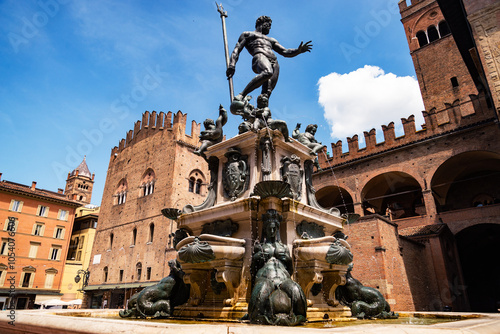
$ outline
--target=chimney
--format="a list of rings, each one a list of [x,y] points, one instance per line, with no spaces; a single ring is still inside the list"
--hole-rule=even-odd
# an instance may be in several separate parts
[[[34,181],[32,181],[31,190],[34,191],[35,191],[36,185],[37,183]]]
[[[58,192],[59,194],[63,194],[64,190],[60,188],[58,188]]]
[[[94,181],[95,174],[93,172],[92,177],[92,181]]]
[[[77,168],[76,171],[75,176],[77,177],[79,175],[79,171]]]
[[[72,194],[72,200],[76,200],[77,198],[77,194]]]
[[[1,180],[2,172],[1,174],[0,172],[0,182]]]

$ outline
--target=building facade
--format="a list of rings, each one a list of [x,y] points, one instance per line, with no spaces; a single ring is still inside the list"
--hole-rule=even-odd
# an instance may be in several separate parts
[[[92,248],[94,241],[100,207],[88,204],[76,210],[75,218],[70,241],[69,248],[66,259],[61,287],[62,300],[65,301],[83,300],[83,289],[87,281],[85,277],[89,267]],[[79,282],[74,281],[76,277],[80,278]]]
[[[199,144],[200,124],[192,121],[190,134],[186,134],[186,122],[187,116],[180,111],[174,114],[153,111],[144,113],[141,121],[136,122],[133,130],[128,131],[126,138],[121,140],[118,146],[112,149],[89,269],[90,273],[89,285],[85,289],[85,298],[83,307],[96,308],[115,308],[124,307],[132,294],[146,286],[155,284],[169,274],[168,261],[175,258],[176,253],[173,247],[173,233],[177,228],[175,223],[160,214],[163,208],[182,208],[186,203],[199,204],[205,199],[209,178],[208,167],[203,158],[192,153]]]
[[[324,170],[313,175],[318,201],[325,207],[338,207],[341,211],[358,213],[362,218],[345,228],[355,257],[353,275],[366,285],[379,288],[395,310],[416,310],[497,311],[500,305],[500,269],[490,261],[500,255],[500,164],[498,72],[500,61],[498,26],[500,14],[500,4],[496,1],[479,1],[414,0],[408,5],[406,0],[399,3],[402,20],[425,106],[423,113],[425,124],[417,131],[413,116],[401,119],[405,134],[396,138],[393,122],[382,126],[384,142],[377,142],[375,129],[364,132],[366,147],[360,148],[357,135],[347,138],[349,151],[343,153],[341,140],[331,145],[332,155],[318,157]]]
[[[68,199],[61,189],[57,192],[36,188],[36,181],[29,186],[4,180],[0,182],[0,220],[2,224],[0,232],[0,309],[11,308],[19,309],[34,308],[35,303],[45,300],[61,297],[61,281],[75,214],[75,210],[81,203]]]

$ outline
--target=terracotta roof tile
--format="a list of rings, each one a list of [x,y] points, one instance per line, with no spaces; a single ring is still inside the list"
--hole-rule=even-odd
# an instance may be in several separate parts
[[[28,186],[13,182],[4,180],[0,182],[0,190],[21,194],[26,196],[42,198],[49,200],[61,201],[68,205],[75,206],[81,206],[80,202],[70,200],[63,194],[58,193],[42,189],[35,188],[33,191],[30,186]]]

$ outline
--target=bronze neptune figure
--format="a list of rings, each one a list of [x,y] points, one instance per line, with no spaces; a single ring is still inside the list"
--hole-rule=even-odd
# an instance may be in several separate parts
[[[245,47],[253,58],[252,63],[252,70],[258,75],[253,78],[239,95],[235,97],[235,100],[242,100],[251,92],[262,85],[262,94],[270,96],[278,80],[279,72],[279,67],[276,55],[273,52],[273,50],[285,57],[294,57],[305,52],[309,52],[312,48],[311,40],[305,43],[301,42],[298,48],[294,49],[287,49],[280,45],[276,39],[267,36],[270,30],[272,21],[268,16],[261,16],[256,20],[255,31],[247,31],[242,33],[231,55],[226,74],[228,78],[232,78],[235,72],[235,65],[238,60],[239,54]]]

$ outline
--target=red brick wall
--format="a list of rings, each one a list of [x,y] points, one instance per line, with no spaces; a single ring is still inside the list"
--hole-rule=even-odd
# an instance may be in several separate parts
[[[203,158],[192,153],[198,144],[200,125],[193,121],[190,135],[186,134],[186,115],[180,112],[176,113],[172,122],[172,113],[160,114],[146,112],[143,116],[143,122],[137,121],[133,131],[128,133],[127,138],[120,141],[120,145],[112,150],[108,169],[92,256],[101,255],[100,264],[91,265],[90,284],[103,284],[104,268],[108,266],[108,279],[106,283],[128,283],[137,281],[136,265],[139,261],[142,265],[141,282],[147,282],[146,277],[147,268],[151,267],[151,281],[158,281],[168,274],[168,260],[175,258],[176,254],[172,247],[170,234],[176,230],[176,225],[161,214],[161,209],[168,207],[182,208],[188,204],[200,204],[205,198],[209,176],[208,168]],[[153,169],[155,176],[155,186],[153,194],[144,197],[140,186],[146,169]],[[193,170],[197,170],[204,183],[200,195],[188,191],[188,177]],[[118,205],[115,195],[121,179],[126,179],[128,186],[126,203]],[[149,243],[149,232],[151,223],[155,224],[153,241]],[[137,231],[136,244],[132,246],[132,234],[135,227]],[[123,281],[119,282],[119,270],[123,270]],[[111,233],[113,233],[113,247],[109,246]]]

